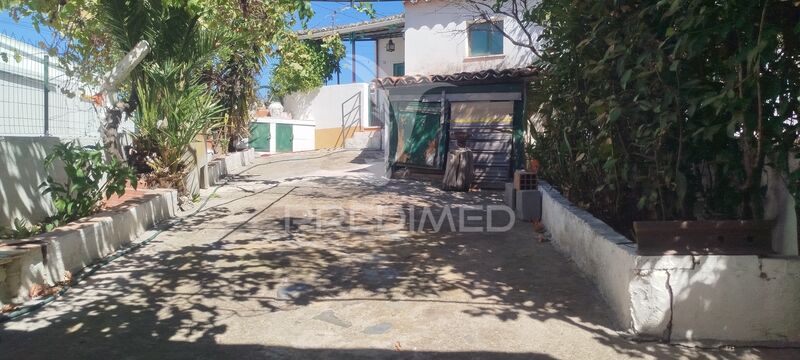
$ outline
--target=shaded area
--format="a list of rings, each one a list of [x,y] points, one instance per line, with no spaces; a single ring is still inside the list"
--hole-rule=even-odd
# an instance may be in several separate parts
[[[409,206],[480,205],[500,202],[498,193],[445,193],[422,184],[402,181],[381,182],[353,168],[343,155],[318,161],[338,161],[344,175],[329,176],[305,175],[275,181],[271,176],[282,171],[274,166],[258,167],[226,186],[204,211],[165,232],[146,248],[116,261],[48,307],[33,315],[4,325],[0,337],[0,352],[9,358],[86,358],[92,356],[139,358],[271,358],[478,358],[485,359],[551,358],[663,358],[709,356],[720,358],[758,357],[789,358],[796,354],[755,349],[701,351],[655,343],[641,344],[629,342],[615,332],[608,308],[590,282],[579,276],[575,267],[546,243],[535,242],[529,224],[520,222],[508,233],[409,232],[403,229],[409,219],[397,214],[383,218],[382,228],[374,211],[377,206]],[[313,222],[297,211],[340,206],[358,215],[344,218],[329,215]],[[298,220],[287,232],[286,218]],[[350,225],[363,228],[353,232]]]

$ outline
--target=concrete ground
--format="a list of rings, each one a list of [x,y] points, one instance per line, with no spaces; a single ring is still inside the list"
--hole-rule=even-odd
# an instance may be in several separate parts
[[[800,350],[745,348],[703,350],[655,343],[635,343],[618,334],[609,310],[591,283],[548,243],[537,241],[529,223],[518,223],[507,233],[433,231],[430,225],[410,232],[407,225],[423,217],[410,211],[431,205],[440,214],[444,205],[467,206],[500,203],[500,193],[446,193],[421,183],[381,180],[382,154],[345,151],[280,155],[258,159],[254,166],[217,190],[197,214],[187,213],[178,223],[155,236],[150,245],[114,261],[40,311],[1,325],[0,353],[4,359],[58,359],[113,358],[128,359],[307,358],[500,359],[733,358],[800,359]],[[308,219],[312,209],[321,215],[316,222]],[[406,212],[391,211],[401,206]]]

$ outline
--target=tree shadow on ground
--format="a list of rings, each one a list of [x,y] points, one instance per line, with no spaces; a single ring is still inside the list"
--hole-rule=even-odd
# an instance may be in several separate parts
[[[258,345],[271,343],[269,335],[292,330],[294,323],[271,324],[268,315],[297,311],[316,304],[347,302],[415,303],[448,306],[469,318],[492,319],[507,323],[528,319],[557,324],[587,332],[593,340],[614,350],[618,356],[668,358],[695,356],[694,350],[654,343],[634,343],[617,334],[607,306],[589,281],[578,275],[578,270],[548,244],[535,241],[529,223],[519,223],[506,233],[434,231],[429,227],[410,231],[408,222],[420,220],[406,213],[376,214],[379,206],[403,208],[430,206],[440,215],[446,205],[475,206],[500,203],[500,193],[447,193],[417,182],[393,181],[378,185],[354,178],[308,177],[275,185],[255,176],[238,181],[261,182],[264,187],[232,199],[220,199],[161,234],[150,246],[117,260],[37,314],[4,325],[0,338],[0,352],[9,358],[85,358],[100,355],[111,358],[406,358],[547,359],[551,357],[536,353],[461,351],[416,351],[386,344],[386,350],[313,346],[309,348]],[[327,215],[311,218],[301,212],[311,209],[335,210],[339,207],[349,210],[349,216]],[[712,350],[714,357],[737,358],[742,351]],[[309,332],[302,337],[320,336]],[[758,355],[760,350],[747,350]]]

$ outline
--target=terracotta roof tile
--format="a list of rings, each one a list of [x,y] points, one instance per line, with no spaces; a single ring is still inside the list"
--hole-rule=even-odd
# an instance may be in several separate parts
[[[373,80],[381,86],[397,86],[423,84],[429,83],[448,82],[456,83],[463,82],[476,82],[506,80],[522,79],[538,75],[540,69],[532,67],[516,68],[497,70],[492,69],[473,72],[463,72],[447,75],[418,75],[396,76],[380,78]]]

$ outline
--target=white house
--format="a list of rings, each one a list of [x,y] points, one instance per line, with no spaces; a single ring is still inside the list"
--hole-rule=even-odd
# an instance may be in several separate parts
[[[532,64],[535,59],[530,49],[515,45],[496,28],[501,27],[505,33],[521,42],[528,41],[517,22],[502,15],[490,15],[495,24],[488,23],[475,8],[461,2],[448,0],[405,2],[405,20],[403,36],[379,40],[378,57],[379,77],[394,75],[404,75],[393,72],[398,59],[403,59],[406,75],[428,75],[451,74],[461,72],[471,72],[489,69],[499,70],[513,68],[526,67]],[[395,54],[387,51],[386,45],[391,40],[395,45]]]
[[[525,84],[537,71],[530,66],[537,60],[531,48],[514,44],[530,44],[535,28],[522,28],[519,21],[502,14],[481,12],[469,2],[446,0],[404,1],[404,14],[334,27],[308,30],[300,33],[302,39],[320,39],[336,33],[352,43],[359,41],[374,41],[376,46],[374,67],[377,78],[370,83],[328,86],[306,93],[289,95],[283,99],[286,110],[298,118],[313,120],[316,125],[316,148],[334,147],[381,148],[386,150],[391,168],[437,176],[444,173],[444,158],[449,148],[457,146],[455,139],[463,137],[475,154],[475,178],[482,187],[499,187],[523,162],[523,128]],[[336,74],[339,78],[350,75],[355,83],[356,75],[354,69],[352,74]],[[352,50],[353,64],[363,60]]]

